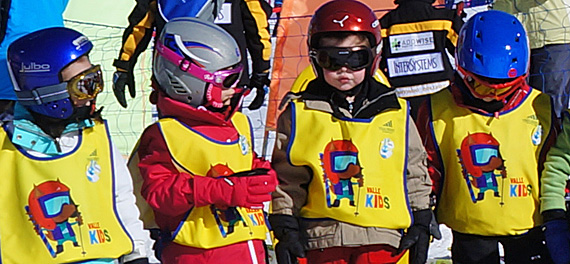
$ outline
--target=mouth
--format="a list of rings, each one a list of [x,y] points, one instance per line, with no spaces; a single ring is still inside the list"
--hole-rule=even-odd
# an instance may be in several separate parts
[[[348,77],[339,77],[338,80],[339,82],[344,83],[351,81],[352,80]]]

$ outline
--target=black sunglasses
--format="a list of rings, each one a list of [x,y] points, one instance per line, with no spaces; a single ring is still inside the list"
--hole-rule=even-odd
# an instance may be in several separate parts
[[[319,66],[327,70],[336,71],[344,67],[346,67],[354,71],[360,70],[372,64],[373,56],[371,49],[365,46],[358,46],[356,47],[324,47],[316,49],[310,51],[310,57],[316,61]]]

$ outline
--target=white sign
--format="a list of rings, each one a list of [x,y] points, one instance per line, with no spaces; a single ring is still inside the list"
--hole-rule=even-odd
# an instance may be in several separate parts
[[[388,66],[389,76],[392,77],[405,76],[419,74],[442,71],[444,70],[444,67],[441,53],[431,53],[429,54],[425,54],[410,56],[395,58],[391,58],[387,60]]]
[[[390,49],[392,54],[407,52],[416,51],[434,50],[435,49],[433,32],[423,32],[421,33],[415,33],[396,35],[389,36]]]

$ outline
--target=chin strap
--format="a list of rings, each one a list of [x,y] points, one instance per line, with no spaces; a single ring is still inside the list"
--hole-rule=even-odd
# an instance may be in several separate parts
[[[206,98],[205,107],[209,106],[220,109],[224,107],[224,104],[222,98],[222,88],[214,86],[215,85],[210,84],[206,90]]]
[[[229,105],[225,105],[222,96],[222,92],[225,88],[218,87],[210,84],[206,90],[206,101],[203,106],[210,110],[210,111],[223,113],[226,121],[230,119],[233,114],[238,110],[242,103],[243,99],[250,91],[249,89],[239,88],[240,87],[233,88],[235,92],[231,99]]]

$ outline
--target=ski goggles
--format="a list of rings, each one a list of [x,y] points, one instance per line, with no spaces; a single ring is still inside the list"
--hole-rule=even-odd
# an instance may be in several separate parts
[[[371,49],[365,46],[358,46],[356,47],[350,47],[346,48],[338,47],[326,47],[315,49],[310,51],[310,57],[314,59],[319,66],[330,71],[336,71],[344,67],[346,67],[354,71],[360,70],[366,68],[372,63],[373,57]]]
[[[103,89],[104,84],[102,76],[101,65],[93,65],[92,67],[82,72],[70,79],[67,83],[67,90],[70,96],[71,100],[75,103],[86,100],[93,100]]]
[[[60,214],[63,210],[63,206],[67,204],[71,204],[68,190],[63,192],[59,192],[46,195],[39,198],[38,201],[45,216],[49,218],[54,217]]]
[[[331,167],[332,167],[332,171],[336,173],[341,173],[347,171],[350,165],[356,165],[358,162],[357,153],[353,152],[342,151],[340,152],[335,152],[331,153],[331,159],[333,163]]]
[[[474,165],[479,166],[483,166],[488,165],[493,157],[499,157],[498,148],[498,146],[490,145],[476,145],[470,147],[472,158]]]
[[[166,41],[168,46],[159,42],[156,45],[157,52],[163,57],[169,61],[177,65],[181,71],[186,72],[201,80],[212,84],[216,86],[228,89],[236,86],[241,77],[243,65],[239,64],[233,69],[228,69],[211,72],[204,69],[195,63],[196,62],[187,56],[182,56],[173,50],[179,50],[183,55],[184,53],[180,47],[186,47],[178,35],[174,35],[172,41]]]
[[[463,75],[471,77],[472,80],[471,83],[466,83],[473,91],[477,97],[484,98],[491,98],[497,100],[503,100],[511,94],[518,89],[522,87],[526,84],[526,74],[512,79],[494,79],[481,76],[475,74],[469,73],[464,69],[462,67],[458,67],[458,69]]]

